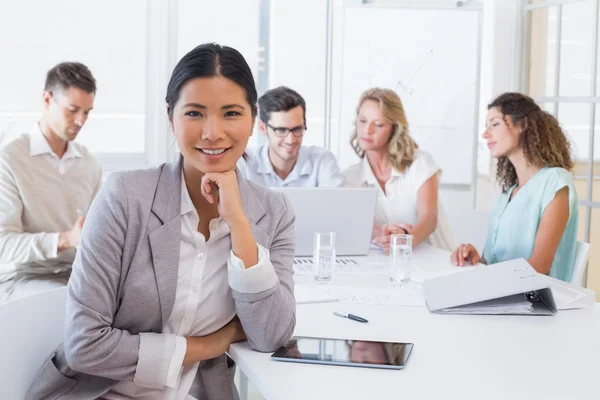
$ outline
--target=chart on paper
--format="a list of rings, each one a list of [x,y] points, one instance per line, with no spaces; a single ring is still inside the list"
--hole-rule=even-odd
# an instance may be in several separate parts
[[[337,149],[342,168],[354,163],[357,159],[347,139],[353,129],[357,102],[362,92],[368,88],[377,87],[392,89],[399,95],[403,103],[409,124],[410,133],[422,149],[426,149],[443,171],[442,183],[465,184],[471,183],[473,167],[472,162],[474,141],[476,136],[477,88],[479,13],[456,10],[420,10],[397,7],[347,7],[343,12],[343,20],[334,36],[334,64],[332,112],[339,132],[332,136],[332,148]],[[440,29],[427,29],[433,25]]]
[[[397,287],[390,287],[390,289],[377,289],[367,288],[345,287],[333,285],[323,285],[295,284],[295,295],[297,304],[319,303],[339,301],[343,303],[385,305],[412,306],[425,306],[425,301],[418,285],[413,285]]]
[[[335,274],[346,275],[366,274],[369,275],[384,275],[388,273],[388,265],[387,261],[375,261],[373,262],[364,260],[360,261],[356,259],[347,257],[338,257],[336,260],[336,267]],[[294,272],[299,275],[308,275],[312,274],[314,265],[313,258],[309,257],[296,257],[293,262]]]

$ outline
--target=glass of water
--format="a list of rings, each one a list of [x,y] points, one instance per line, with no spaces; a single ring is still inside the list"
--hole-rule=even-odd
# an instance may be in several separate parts
[[[391,282],[395,285],[397,284],[404,285],[409,283],[411,278],[411,267],[410,260],[412,253],[412,235],[404,234],[392,234],[390,240],[390,264],[389,275]]]
[[[330,232],[328,233],[315,233],[313,253],[313,274],[314,280],[318,283],[330,283],[333,279],[335,271],[336,258],[335,245],[335,232]]]

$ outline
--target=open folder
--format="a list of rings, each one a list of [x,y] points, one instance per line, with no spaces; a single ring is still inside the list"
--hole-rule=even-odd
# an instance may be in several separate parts
[[[553,315],[557,313],[557,309],[552,292],[548,284],[528,263],[525,259],[517,259],[491,265],[478,266],[462,273],[443,276],[424,281],[422,285],[427,305],[430,311],[438,313],[457,314],[497,314],[520,315]]]

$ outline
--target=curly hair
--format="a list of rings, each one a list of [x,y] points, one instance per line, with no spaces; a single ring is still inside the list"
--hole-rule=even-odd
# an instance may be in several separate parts
[[[523,129],[519,139],[519,145],[522,149],[527,163],[537,167],[559,167],[571,171],[573,167],[573,162],[571,158],[571,146],[567,137],[554,116],[543,110],[529,97],[520,93],[504,93],[488,105],[488,109],[497,108],[503,116],[503,120],[508,124],[507,116],[513,125]],[[496,179],[501,184],[504,194],[514,185],[518,183],[518,179],[515,168],[506,155],[498,158]]]
[[[398,95],[393,90],[380,88],[371,88],[362,93],[356,111],[356,118],[354,122],[354,129],[351,134],[350,143],[356,153],[360,158],[364,158],[365,152],[360,146],[358,142],[358,135],[356,129],[356,120],[358,116],[360,108],[366,100],[371,100],[379,103],[380,108],[385,118],[392,123],[392,133],[388,141],[388,157],[391,164],[394,168],[401,172],[410,167],[413,163],[418,145],[409,134],[409,127],[402,102]]]

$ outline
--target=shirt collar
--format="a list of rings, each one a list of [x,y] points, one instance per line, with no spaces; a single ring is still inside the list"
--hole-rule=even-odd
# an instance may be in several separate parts
[[[181,216],[185,215],[191,212],[195,212],[196,211],[194,207],[186,185],[185,180],[183,173],[183,168],[181,174],[181,202],[180,206],[181,210]]]
[[[379,184],[376,178],[368,161],[366,156],[364,156],[361,161],[361,182],[371,184]],[[404,174],[396,169],[397,168],[392,167],[391,175],[390,179],[396,177],[400,177]]]
[[[313,163],[309,156],[305,147],[301,146],[299,151],[298,158],[294,167],[286,179],[287,180],[292,180],[299,176],[310,175],[313,168]],[[258,165],[257,172],[263,174],[270,174],[277,176],[269,157],[269,147],[268,143],[263,145],[259,152],[258,161],[259,161]]]
[[[306,147],[301,146],[299,152],[298,158],[293,170],[291,171],[293,172],[299,168],[299,176],[306,175],[311,175],[313,168],[313,163],[309,155]]]
[[[269,148],[268,144],[264,144],[260,149],[258,153],[258,161],[257,172],[263,174],[271,174],[276,175],[272,165],[269,158],[268,152],[268,148]]]
[[[392,167],[391,176],[392,177],[399,177],[404,176],[404,173],[397,170],[396,168]]]
[[[52,150],[45,137],[41,130],[38,122],[33,125],[29,133],[30,139],[30,156],[35,156],[45,154],[56,155]],[[70,140],[67,145],[67,150],[63,155],[62,159],[79,158],[83,158],[80,152]]]
[[[363,183],[372,184],[376,184],[378,183],[376,178],[366,157],[367,156],[364,156],[361,161],[361,180]]]
[[[62,159],[78,158],[82,158],[82,154],[81,153],[77,147],[76,144],[71,141],[69,141],[67,145],[67,150],[63,155]]]

